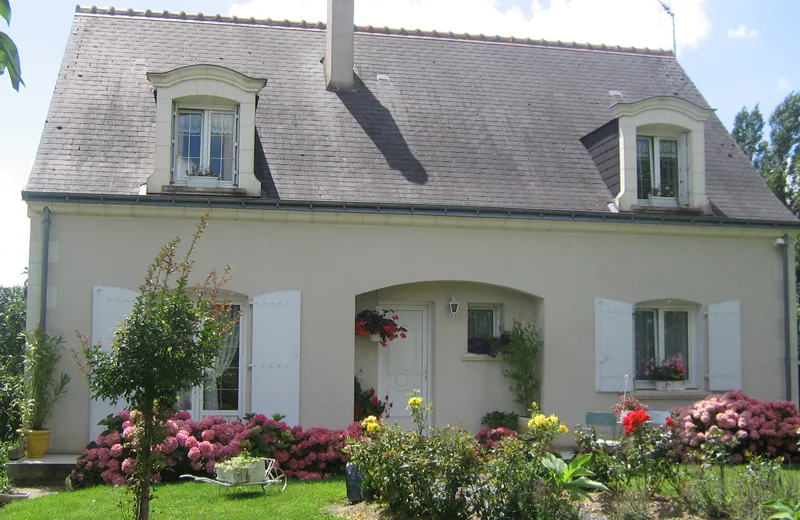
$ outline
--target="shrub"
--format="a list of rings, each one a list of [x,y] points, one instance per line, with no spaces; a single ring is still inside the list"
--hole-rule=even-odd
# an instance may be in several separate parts
[[[286,423],[260,415],[253,415],[245,422],[239,421],[229,422],[223,417],[208,416],[197,422],[190,419],[188,412],[178,412],[168,418],[164,426],[168,434],[156,451],[165,466],[153,480],[176,480],[179,475],[187,473],[214,475],[216,463],[240,454],[244,449],[252,455],[274,458],[288,476],[304,480],[323,479],[333,473],[341,472],[350,456],[343,451],[348,437],[361,438],[360,426],[357,422],[347,430],[330,430],[323,428],[311,428],[305,431],[299,426],[291,427]],[[123,411],[103,422],[109,428],[84,450],[71,474],[72,486],[79,487],[103,483],[118,485],[124,484],[129,476],[136,446],[134,438],[138,425],[136,412]]]
[[[479,444],[481,454],[485,454],[499,445],[506,438],[517,438],[517,431],[502,427],[492,429],[486,428],[479,430],[476,435],[476,439]]]
[[[490,430],[500,428],[504,428],[512,430],[516,428],[519,416],[520,415],[515,412],[492,411],[484,415],[481,421],[481,425]]]
[[[431,427],[424,434],[424,426],[432,405],[423,403],[422,398],[413,393],[408,404],[417,427],[417,431],[408,431],[397,425],[382,425],[361,441],[352,446],[352,460],[358,464],[363,475],[362,489],[367,499],[377,499],[386,503],[392,512],[410,518],[446,518],[451,519],[470,518],[469,501],[469,490],[477,483],[479,462],[477,455],[477,441],[468,433],[460,429],[447,427],[443,428]]]
[[[526,405],[535,399],[541,382],[535,372],[539,355],[544,347],[544,341],[539,331],[533,323],[514,320],[511,330],[506,332],[508,339],[499,349],[499,353],[503,355],[504,367],[502,371],[505,378],[511,383],[509,388],[515,397],[515,401],[522,405]]]
[[[527,425],[527,431],[523,434],[523,438],[530,442],[533,447],[540,451],[553,451],[552,444],[555,439],[561,434],[565,434],[569,432],[568,427],[562,423],[556,415],[545,416],[536,402],[532,402],[529,410],[530,418]]]
[[[743,462],[746,453],[767,455],[795,462],[800,462],[797,442],[798,438],[797,431],[800,426],[800,415],[794,403],[781,400],[769,402],[763,402],[750,398],[741,392],[729,392],[723,395],[712,395],[678,411],[677,433],[685,451],[690,451],[699,447],[705,440],[708,434],[719,431],[725,441],[738,440],[738,444],[732,449],[732,462]]]

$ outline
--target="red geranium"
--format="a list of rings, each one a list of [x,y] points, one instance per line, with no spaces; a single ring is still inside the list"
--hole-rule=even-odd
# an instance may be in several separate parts
[[[667,427],[674,427],[675,425],[674,421],[671,416],[666,418],[665,425]]]
[[[645,410],[637,410],[627,414],[623,419],[622,423],[625,427],[625,435],[629,436],[636,431],[640,429],[642,425],[651,419],[651,417]]]
[[[365,310],[356,315],[355,322],[355,334],[362,337],[370,335],[376,335],[380,336],[380,344],[385,347],[390,342],[399,337],[405,339],[407,330],[398,324],[399,317],[395,315],[393,311],[384,309],[380,312],[369,310]]]

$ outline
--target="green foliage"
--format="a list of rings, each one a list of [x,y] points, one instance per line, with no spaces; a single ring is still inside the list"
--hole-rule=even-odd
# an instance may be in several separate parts
[[[19,85],[24,83],[21,78],[21,67],[17,47],[7,34],[0,32],[0,75],[2,75],[7,68],[12,85],[15,90],[19,91]],[[11,10],[9,0],[0,0],[0,17],[4,18],[10,26]]]
[[[588,491],[607,491],[606,486],[589,478],[596,475],[585,467],[593,455],[586,454],[578,456],[571,460],[569,464],[549,453],[545,453],[541,462],[543,466],[547,470],[546,477],[557,489],[565,491],[573,498],[583,498],[588,497]]]
[[[516,429],[518,422],[519,415],[515,412],[492,411],[484,415],[481,420],[481,425],[489,429],[503,428]]]
[[[176,256],[180,238],[175,238],[164,246],[148,269],[131,312],[115,332],[111,352],[106,352],[98,345],[91,345],[86,337],[82,337],[83,364],[94,398],[104,398],[113,402],[124,399],[141,414],[138,431],[133,441],[136,447],[136,467],[132,487],[135,498],[133,508],[134,516],[140,520],[149,519],[150,475],[157,472],[162,461],[154,455],[153,448],[162,442],[166,435],[163,425],[167,416],[179,395],[204,382],[207,370],[213,366],[223,344],[238,316],[232,317],[228,301],[220,297],[219,290],[229,279],[229,267],[220,278],[213,270],[198,286],[190,285],[190,276],[193,271],[193,251],[209,220],[207,215],[200,220],[184,258]]]
[[[544,346],[543,339],[540,333],[533,323],[514,320],[511,330],[503,333],[508,333],[508,341],[499,349],[504,361],[503,376],[511,382],[510,389],[515,397],[515,401],[521,405],[526,406],[537,398],[540,382],[536,374],[536,368],[538,357]]]
[[[362,490],[367,499],[377,499],[386,503],[392,512],[410,518],[463,519],[471,518],[469,506],[469,489],[477,483],[479,463],[477,455],[478,445],[476,439],[467,432],[460,429],[429,427],[427,434],[423,434],[433,404],[424,404],[416,391],[411,393],[408,406],[417,427],[417,431],[406,430],[397,425],[384,426],[362,441],[351,446],[351,461],[357,463],[363,475]]]
[[[22,333],[25,329],[27,284],[22,286],[0,287],[0,441],[10,438],[16,435],[15,431],[21,426],[21,408],[23,393],[23,354],[25,342]]]
[[[587,454],[592,456],[587,467],[594,473],[599,481],[603,482],[614,495],[621,496],[628,488],[633,475],[625,459],[624,454],[620,452],[620,442],[615,440],[606,440],[598,437],[595,427],[576,427],[574,435],[578,449],[576,455]],[[627,497],[631,501],[636,497]]]
[[[752,111],[748,111],[746,107],[743,107],[740,112],[736,114],[732,134],[734,139],[751,162],[758,165],[765,150],[766,144],[763,139],[764,120],[757,103]]]
[[[8,456],[8,450],[11,449],[10,445],[0,440],[0,493],[11,493],[11,488],[7,473],[7,465],[9,461]]]
[[[779,500],[773,500],[765,502],[764,506],[776,512],[767,518],[770,520],[774,519],[787,520],[800,520],[800,501],[789,499],[783,499]]]
[[[25,342],[24,363],[26,378],[24,384],[24,394],[22,410],[22,421],[24,426],[36,430],[44,430],[44,424],[51,412],[53,406],[65,392],[67,385],[70,381],[70,376],[63,372],[58,379],[54,378],[61,355],[63,340],[61,336],[48,334],[40,329],[30,331],[24,331]]]

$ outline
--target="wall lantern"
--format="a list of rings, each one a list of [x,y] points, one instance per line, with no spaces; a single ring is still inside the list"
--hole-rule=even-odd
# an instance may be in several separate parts
[[[448,304],[449,310],[452,319],[458,312],[460,303],[453,296]]]

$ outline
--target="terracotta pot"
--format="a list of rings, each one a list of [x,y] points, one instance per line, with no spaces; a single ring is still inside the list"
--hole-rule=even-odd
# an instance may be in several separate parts
[[[40,430],[21,429],[17,431],[25,436],[26,440],[25,456],[28,458],[42,458],[49,448],[51,429]]]

